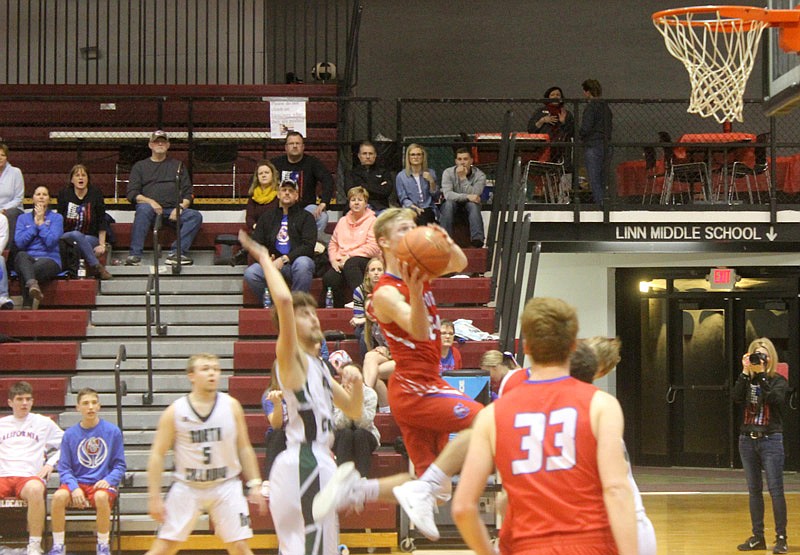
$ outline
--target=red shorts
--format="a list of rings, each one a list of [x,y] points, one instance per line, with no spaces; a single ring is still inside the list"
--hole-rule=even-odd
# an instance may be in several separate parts
[[[19,498],[22,490],[29,481],[38,480],[44,484],[43,480],[37,476],[29,476],[27,477],[0,477],[0,498],[12,497]]]
[[[419,477],[431,465],[449,440],[450,434],[470,427],[475,416],[484,406],[451,386],[445,380],[438,376],[426,382],[424,395],[407,391],[406,385],[393,374],[389,381],[389,402],[393,417],[401,431],[406,449]]]
[[[117,491],[114,487],[105,489],[101,488],[96,489],[93,485],[87,484],[78,484],[79,488],[83,491],[86,498],[92,507],[96,508],[95,499],[94,501],[96,491],[104,491],[108,494],[109,500],[109,506],[113,506],[117,495]],[[59,489],[65,490],[70,494],[69,486],[65,484],[62,484]]]

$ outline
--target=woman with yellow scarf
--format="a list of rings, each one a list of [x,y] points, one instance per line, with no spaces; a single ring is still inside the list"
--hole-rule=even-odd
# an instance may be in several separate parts
[[[275,205],[276,201],[278,185],[278,172],[275,166],[269,160],[262,160],[257,163],[256,169],[253,175],[248,193],[249,198],[246,207],[246,222],[248,231],[254,229],[259,218],[266,210]]]

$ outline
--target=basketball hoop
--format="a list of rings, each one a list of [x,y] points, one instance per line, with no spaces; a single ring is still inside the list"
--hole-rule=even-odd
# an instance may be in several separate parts
[[[780,47],[788,51],[800,51],[800,10],[773,10],[753,7],[735,6],[699,6],[659,11],[652,15],[653,23],[663,36],[669,54],[682,61],[689,74],[692,90],[688,111],[704,117],[713,117],[720,123],[735,121],[742,122],[743,98],[746,84],[753,67],[763,31],[768,27],[780,27]]]

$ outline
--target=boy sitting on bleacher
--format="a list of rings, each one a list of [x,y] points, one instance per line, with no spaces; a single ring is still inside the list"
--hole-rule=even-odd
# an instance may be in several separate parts
[[[53,494],[51,512],[53,546],[47,555],[65,555],[65,515],[67,507],[83,509],[95,506],[97,514],[97,555],[110,555],[109,539],[111,523],[111,512],[117,493],[117,489],[126,471],[122,431],[115,425],[99,418],[100,405],[97,391],[85,387],[78,392],[76,409],[81,413],[81,421],[68,429],[64,434],[58,469],[61,487]]]
[[[11,415],[0,418],[0,498],[10,497],[22,499],[28,506],[27,515],[29,538],[26,555],[42,555],[43,551],[41,545],[45,514],[46,481],[58,460],[63,431],[48,417],[31,412],[33,404],[33,391],[29,382],[19,381],[12,385],[8,393],[8,404],[12,409]]]

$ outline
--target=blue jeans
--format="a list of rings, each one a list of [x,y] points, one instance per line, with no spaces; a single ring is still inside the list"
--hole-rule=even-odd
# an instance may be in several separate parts
[[[316,225],[318,232],[324,232],[329,220],[329,216],[327,210],[323,210],[320,214],[319,218],[316,221]],[[317,208],[317,204],[310,204],[305,206],[305,210],[313,215]]]
[[[311,288],[311,284],[315,267],[314,261],[310,257],[300,256],[289,264],[284,265],[280,271],[287,283],[289,283],[292,291],[298,291],[309,292]],[[266,282],[263,270],[260,264],[256,263],[249,266],[244,273],[244,280],[253,292],[257,295],[258,299],[262,299],[266,288]]]
[[[764,511],[762,469],[766,475],[767,483],[772,502],[776,534],[786,536],[787,518],[787,510],[784,492],[783,476],[784,460],[784,450],[782,440],[782,433],[777,433],[758,439],[751,439],[749,435],[743,434],[739,436],[739,451],[746,477],[749,495],[749,506],[753,536],[764,537]]]
[[[9,298],[8,278],[5,258],[0,251],[0,302],[4,302],[3,300]]]
[[[157,214],[148,203],[137,203],[132,230],[129,255],[142,257],[145,240],[148,233],[152,228]],[[202,215],[198,211],[191,209],[184,209],[181,213],[181,224],[180,233],[182,254],[189,251],[202,223]],[[168,222],[169,216],[174,209],[165,209],[162,216],[164,224]],[[175,251],[177,247],[177,241],[171,245],[171,252]]]
[[[456,212],[460,209],[466,210],[470,231],[470,240],[484,241],[484,230],[481,212],[481,205],[475,203],[470,201],[455,201],[447,200],[440,206],[440,223],[445,230],[452,236],[453,232],[454,219]]]
[[[99,245],[99,238],[95,236],[86,235],[79,231],[75,230],[75,231],[66,232],[62,237],[75,241],[84,259],[90,268],[99,264],[98,260],[94,253],[94,248]]]
[[[585,163],[594,203],[601,205],[603,204],[606,180],[606,156],[607,150],[602,143],[597,145],[589,145],[585,147],[584,152]]]

